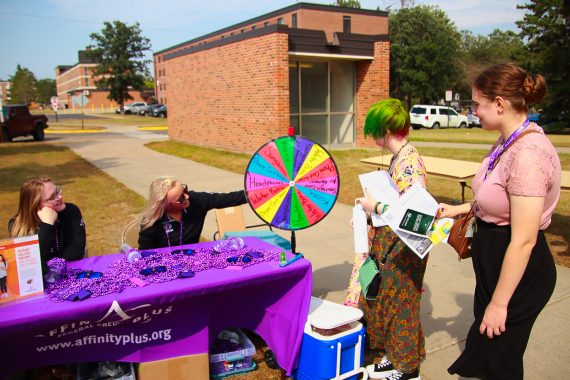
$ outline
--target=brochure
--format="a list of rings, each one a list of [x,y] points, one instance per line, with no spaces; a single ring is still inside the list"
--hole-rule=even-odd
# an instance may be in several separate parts
[[[359,179],[365,196],[368,194],[384,204],[390,205],[399,199],[399,193],[398,188],[387,171],[383,170],[377,170],[372,172],[359,175]],[[381,217],[382,216],[373,213],[371,216],[373,227],[383,226],[387,224]]]
[[[436,200],[419,184],[415,184],[409,189],[396,201],[392,203],[388,209],[382,216],[384,220],[390,227],[414,253],[423,259],[432,248],[434,244],[429,237],[434,219],[437,212],[438,204]]]
[[[14,301],[21,298],[37,294],[43,293],[43,282],[38,235],[32,236],[0,240],[0,303],[4,303]]]

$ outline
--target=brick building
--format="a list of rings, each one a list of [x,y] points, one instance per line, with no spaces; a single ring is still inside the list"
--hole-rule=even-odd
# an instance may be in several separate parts
[[[330,147],[369,147],[375,144],[363,138],[362,128],[368,108],[375,102],[389,96],[389,57],[388,12],[299,3],[154,53],[155,87],[157,101],[168,104],[168,122],[170,138],[198,145],[251,153],[269,140],[286,134],[290,125],[295,128],[295,132]]]
[[[2,104],[8,104],[10,99],[9,100],[8,94],[11,84],[11,82],[7,81],[0,81],[0,97],[2,101]]]
[[[56,67],[56,84],[57,96],[62,107],[69,108],[76,108],[80,109],[83,107],[87,110],[93,109],[99,111],[103,110],[110,111],[118,107],[117,103],[108,99],[107,97],[109,93],[107,90],[101,90],[97,89],[93,76],[93,72],[98,65],[91,57],[87,56],[86,51],[78,51],[78,63],[72,66],[68,65],[61,65]],[[130,91],[129,94],[133,97],[133,101],[144,101],[150,94],[145,94],[138,91]]]

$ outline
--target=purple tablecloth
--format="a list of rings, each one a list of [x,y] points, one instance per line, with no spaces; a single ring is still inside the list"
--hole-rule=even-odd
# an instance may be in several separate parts
[[[239,270],[213,269],[196,273],[195,277],[128,289],[122,292],[76,302],[53,303],[44,295],[3,305],[0,309],[0,346],[2,350],[0,365],[0,377],[24,369],[62,363],[110,360],[114,361],[143,362],[159,360],[185,355],[206,353],[214,337],[224,328],[239,327],[253,330],[261,336],[276,355],[279,364],[289,375],[296,365],[310,302],[312,280],[310,262],[301,259],[285,267],[279,267],[277,261],[264,262]],[[103,271],[121,255],[109,255],[90,258],[71,263],[70,267]],[[244,238],[246,248],[281,250],[256,238]],[[184,247],[210,247],[215,243],[207,242]]]

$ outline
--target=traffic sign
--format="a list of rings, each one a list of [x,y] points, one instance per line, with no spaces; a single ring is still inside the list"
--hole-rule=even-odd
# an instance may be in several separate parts
[[[58,106],[58,98],[56,96],[52,96],[50,100],[51,100],[51,104],[53,109],[56,110],[57,110]]]

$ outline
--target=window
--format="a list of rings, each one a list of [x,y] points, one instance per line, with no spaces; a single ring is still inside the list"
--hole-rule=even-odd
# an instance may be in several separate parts
[[[265,21],[267,22],[264,22],[264,27],[270,26],[268,25],[270,24],[269,21]]]
[[[277,19],[277,23],[278,25],[282,25],[283,23],[283,18],[281,17]]]
[[[430,114],[432,115],[436,115],[437,113],[437,109],[433,108],[431,109],[430,110]]]
[[[253,30],[254,30],[258,27],[255,25],[254,25],[250,28]]]
[[[410,113],[417,114],[426,114],[426,108],[420,107],[412,107]],[[433,111],[432,109],[432,115],[434,112]]]
[[[293,14],[292,15],[292,28],[297,28],[297,14],[295,13]]]
[[[351,17],[349,16],[343,16],[343,33],[351,34]]]

